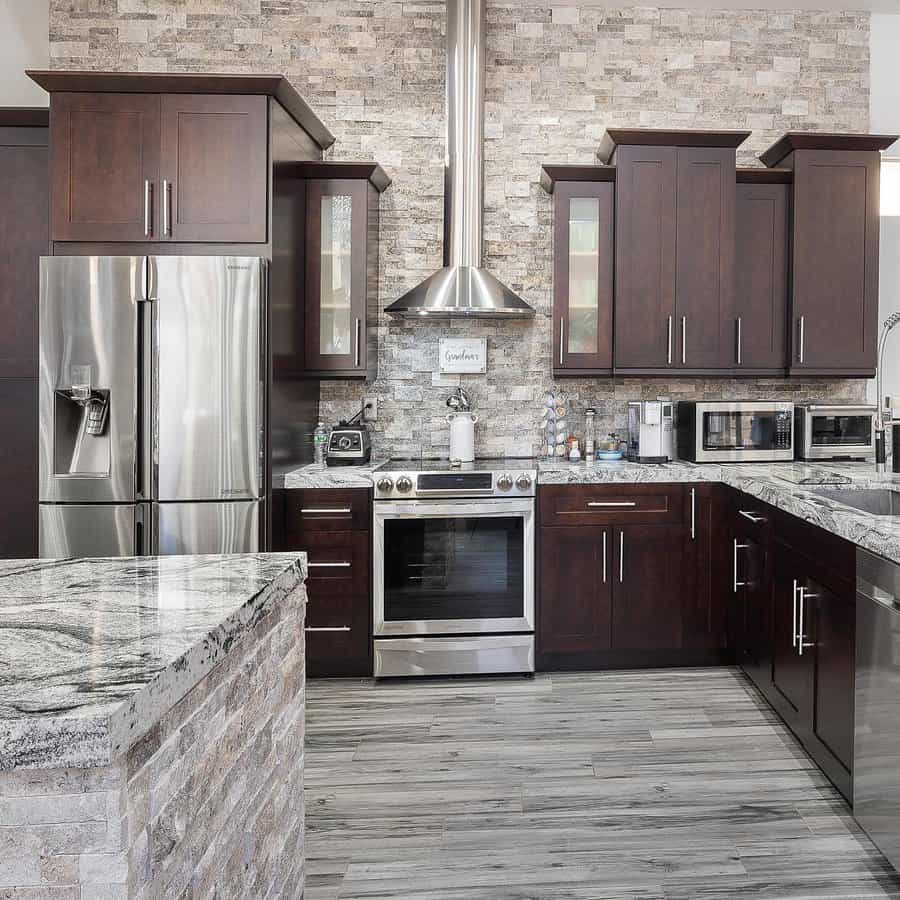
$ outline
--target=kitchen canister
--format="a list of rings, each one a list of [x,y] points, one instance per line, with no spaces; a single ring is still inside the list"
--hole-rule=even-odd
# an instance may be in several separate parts
[[[474,425],[477,421],[477,415],[469,412],[450,413],[447,417],[450,427],[450,441],[449,456],[451,461],[474,462]]]

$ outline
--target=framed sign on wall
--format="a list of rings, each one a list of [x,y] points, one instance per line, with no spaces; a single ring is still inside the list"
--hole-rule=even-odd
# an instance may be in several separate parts
[[[441,373],[450,373],[459,374],[463,373],[482,374],[486,372],[487,354],[487,338],[440,338],[439,343],[439,368]]]

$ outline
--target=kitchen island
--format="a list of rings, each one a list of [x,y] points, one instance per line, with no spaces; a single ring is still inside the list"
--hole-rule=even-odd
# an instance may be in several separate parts
[[[111,898],[194,895],[301,896],[303,888],[303,793],[305,557],[304,553],[121,559],[0,561],[0,894],[46,898]]]

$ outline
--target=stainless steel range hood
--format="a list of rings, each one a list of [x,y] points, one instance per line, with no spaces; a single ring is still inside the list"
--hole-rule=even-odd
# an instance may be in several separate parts
[[[533,308],[481,266],[483,197],[484,0],[447,0],[447,124],[444,199],[444,266],[386,308],[386,313],[396,317],[441,317],[522,318],[535,316]]]

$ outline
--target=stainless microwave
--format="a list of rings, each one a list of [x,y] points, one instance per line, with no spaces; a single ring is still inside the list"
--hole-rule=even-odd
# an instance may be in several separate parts
[[[678,403],[676,419],[677,451],[679,458],[697,462],[758,462],[789,461],[794,458],[793,437],[794,404],[788,401],[683,401]]]
[[[805,404],[797,407],[795,414],[795,441],[797,458],[807,460],[837,460],[866,459],[875,453],[874,439],[876,407],[862,405],[819,405]]]

